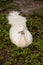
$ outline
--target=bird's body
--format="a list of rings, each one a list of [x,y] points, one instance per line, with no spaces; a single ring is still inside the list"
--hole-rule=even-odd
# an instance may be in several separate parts
[[[12,26],[10,29],[9,34],[12,44],[13,43],[18,47],[24,48],[25,47],[26,47],[32,43],[32,37],[31,33],[27,30],[26,23],[26,18],[21,16],[16,12],[11,12],[10,14],[9,12],[8,21],[9,19],[9,24],[13,25]]]

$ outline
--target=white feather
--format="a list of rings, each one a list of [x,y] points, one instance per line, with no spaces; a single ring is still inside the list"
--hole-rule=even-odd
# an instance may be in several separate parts
[[[18,47],[24,48],[25,47],[26,47],[32,43],[32,37],[31,33],[27,30],[26,23],[26,18],[21,16],[20,16],[18,12],[12,11],[14,12],[10,12],[8,16],[9,24],[13,25],[12,26],[10,29],[9,34],[12,44],[13,43]],[[21,34],[21,31],[25,32],[23,33],[25,34]]]

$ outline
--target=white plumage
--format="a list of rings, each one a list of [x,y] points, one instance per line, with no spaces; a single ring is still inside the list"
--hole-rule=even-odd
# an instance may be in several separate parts
[[[27,30],[26,23],[26,18],[19,15],[19,12],[12,11],[14,12],[10,12],[8,16],[9,24],[13,25],[12,26],[10,29],[9,34],[12,44],[13,43],[18,47],[24,48],[25,47],[26,47],[32,43],[32,37],[31,33]]]

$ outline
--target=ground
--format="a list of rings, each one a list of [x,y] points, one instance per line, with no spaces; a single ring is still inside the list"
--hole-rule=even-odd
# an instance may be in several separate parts
[[[10,0],[12,1],[9,0],[9,3],[8,0],[3,0],[7,2],[4,2],[5,5],[1,4],[0,4],[0,65],[43,65],[43,2],[41,1],[29,0],[28,1],[24,0],[12,0],[14,1]],[[28,30],[32,33],[33,37],[33,41],[31,45],[30,45],[26,48],[22,48],[24,49],[16,47],[15,45],[11,43],[9,36],[9,30],[11,26],[12,25],[7,24],[8,22],[7,17],[8,13],[12,10],[17,10],[21,12],[20,14],[26,17],[27,19],[26,25],[27,25]],[[2,0],[0,0],[0,1],[2,4]],[[29,2],[31,1],[31,3]]]

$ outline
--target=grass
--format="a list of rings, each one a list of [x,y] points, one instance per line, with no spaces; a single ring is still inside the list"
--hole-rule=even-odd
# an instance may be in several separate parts
[[[24,48],[22,49],[22,48],[19,48],[15,46],[13,43],[12,44],[9,37],[9,31],[11,26],[10,24],[8,24],[7,15],[5,12],[2,12],[2,11],[0,12],[0,65],[43,65],[43,12],[41,14],[38,14],[38,13],[33,13],[33,14],[27,16],[26,18],[27,18],[27,22],[26,22],[26,25],[28,29],[32,33],[33,36],[33,41],[32,44],[28,46],[27,48]],[[8,3],[12,2],[12,0],[10,0],[8,1],[8,0],[0,0],[0,2],[1,3],[0,6],[2,8],[6,9],[10,7],[11,8],[14,9],[12,8],[13,7],[13,3],[10,6],[8,5],[8,7],[5,6]],[[4,4],[3,3],[2,1],[4,1]],[[18,9],[18,7],[17,8],[15,7],[16,9]],[[5,5],[4,4],[5,4]]]
[[[10,9],[11,10],[17,10],[15,11],[20,10],[19,6],[15,4],[17,3],[14,3],[14,0],[0,0],[0,12],[5,11]]]
[[[0,0],[0,7],[5,6],[7,4],[12,2],[14,0]]]
[[[38,1],[43,2],[43,0],[32,0],[34,1]]]
[[[26,48],[20,49],[22,48],[18,48],[13,44],[11,42],[9,36],[9,30],[11,26],[12,25],[7,24],[8,22],[7,18],[6,17],[7,15],[6,14],[2,12],[1,14],[0,12],[0,65],[43,65],[43,14],[40,14],[40,15],[36,13],[34,13],[31,15],[27,17],[27,21],[26,24],[29,31],[30,29],[31,34],[32,32],[33,38],[33,43],[29,46]]]

